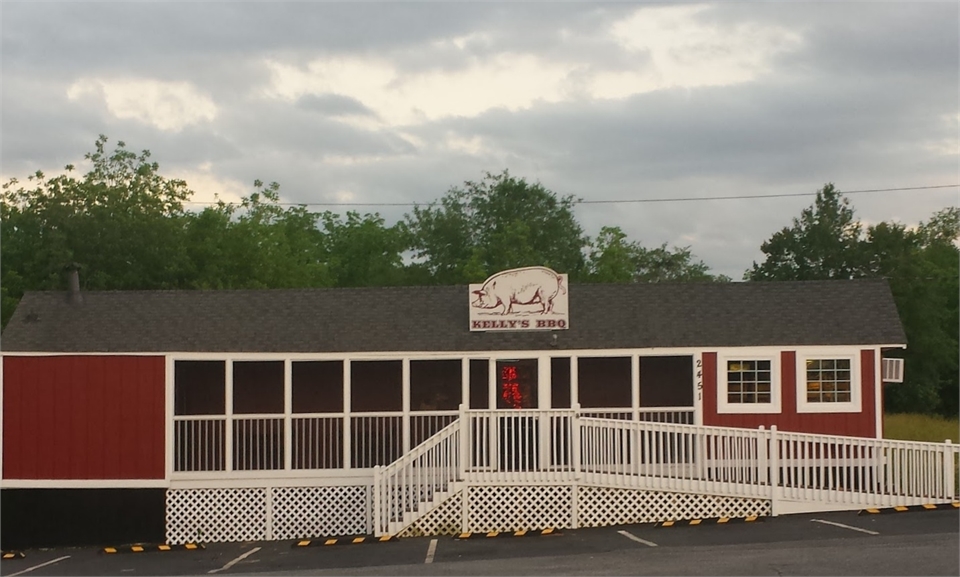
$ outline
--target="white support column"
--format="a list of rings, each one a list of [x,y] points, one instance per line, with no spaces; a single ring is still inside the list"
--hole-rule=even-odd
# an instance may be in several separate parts
[[[694,406],[694,424],[698,426],[703,426],[703,409],[704,381],[704,377],[703,356],[701,352],[694,353],[694,381],[692,385],[694,388],[693,392]]]
[[[175,410],[174,378],[175,372],[174,362],[171,356],[167,355],[164,362],[165,402],[165,430],[164,434],[165,452],[165,480],[169,481],[174,470],[175,448],[175,430],[174,426]],[[2,418],[2,404],[0,404],[0,418]],[[0,462],[2,462],[2,453],[0,453]],[[2,451],[2,443],[0,443],[0,451]],[[0,374],[2,374],[2,368],[0,368]]]
[[[410,358],[402,358],[402,365],[402,448],[401,455],[405,455],[409,453],[411,448],[411,429],[410,398]]]
[[[229,472],[233,470],[233,399],[233,360],[228,358],[225,361],[225,429],[224,433],[225,441],[225,471]]]
[[[470,486],[465,483],[462,490],[461,497],[461,532],[465,533],[469,532],[469,513],[470,501],[469,497],[470,493]]]
[[[459,404],[459,444],[458,448],[459,452],[459,465],[458,476],[460,480],[466,480],[466,472],[470,464],[471,458],[471,437],[470,432],[471,424],[468,416],[466,412],[468,406],[464,403]]]
[[[551,464],[551,450],[555,429],[551,421],[552,417],[542,413],[539,418],[538,435],[539,440],[537,457],[539,461],[536,468],[540,470],[546,470]],[[538,409],[551,408],[551,358],[547,355],[538,355]]]
[[[285,359],[284,364],[284,470],[288,471],[292,470],[292,441],[293,437],[292,432],[292,413],[293,409],[292,378],[292,361],[289,359]]]
[[[770,444],[770,452],[769,457],[771,485],[771,515],[776,517],[779,513],[780,477],[780,468],[779,463],[780,449],[777,434],[777,425],[771,425],[769,434]]]
[[[578,393],[579,387],[578,377],[579,373],[578,368],[578,356],[570,356],[570,391],[571,407],[579,407],[579,397]]]
[[[579,484],[575,481],[571,486],[571,512],[570,529],[579,529]]]
[[[348,470],[352,468],[351,458],[352,448],[351,443],[352,439],[351,430],[351,363],[350,359],[344,359],[343,364],[343,401],[344,405],[343,438],[343,468]]]
[[[957,498],[955,487],[955,474],[953,452],[951,439],[947,439],[943,442],[946,444],[946,450],[943,452],[944,456],[943,468],[944,474],[944,497],[954,502]]]
[[[487,424],[486,430],[489,464],[494,471],[498,470],[496,464],[499,464],[499,441],[500,429],[497,423],[497,419],[492,418],[488,418],[483,421]],[[497,363],[495,358],[491,357],[488,362],[488,406],[489,410],[496,410],[497,406],[499,375],[497,373]]]
[[[265,495],[265,512],[266,516],[265,521],[265,540],[269,541],[273,540],[273,494],[272,487],[268,486],[263,488]]]
[[[883,385],[882,362],[882,349],[878,347],[874,351],[875,359],[875,364],[874,371],[875,381],[874,385],[875,389],[874,403],[875,417],[875,436],[878,440],[883,438]]]
[[[382,537],[385,533],[382,528],[383,523],[382,514],[381,489],[382,485],[382,467],[379,465],[374,465],[374,480],[372,492],[373,494],[373,533],[375,537]]]
[[[634,353],[631,357],[631,397],[632,419],[634,421],[639,421],[640,398],[639,383],[639,356]]]
[[[574,412],[572,419],[571,431],[572,443],[572,456],[575,481],[580,481],[582,468],[581,463],[582,459],[581,452],[582,449],[581,442],[583,434],[580,418],[580,407],[579,403],[573,403],[571,406]]]
[[[469,409],[470,395],[470,360],[467,358],[461,358],[461,399],[460,403],[466,405]]]
[[[552,360],[549,355],[542,355],[538,357],[538,408],[545,409],[552,408],[552,389],[551,385],[552,373]]]
[[[496,359],[490,358],[488,362],[488,407],[491,411],[497,408],[497,386],[498,380]]]

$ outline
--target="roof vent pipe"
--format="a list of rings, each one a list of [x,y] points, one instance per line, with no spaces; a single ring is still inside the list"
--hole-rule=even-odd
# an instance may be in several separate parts
[[[76,263],[71,263],[66,268],[68,280],[68,302],[72,304],[82,304],[83,300],[80,290],[79,275],[80,265]]]

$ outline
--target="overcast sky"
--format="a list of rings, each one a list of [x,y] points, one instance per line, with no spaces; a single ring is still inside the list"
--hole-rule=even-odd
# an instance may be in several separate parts
[[[148,148],[166,176],[186,178],[199,201],[248,195],[254,179],[279,182],[284,202],[410,203],[436,200],[451,187],[505,169],[556,192],[593,200],[811,193],[831,181],[842,191],[958,183],[958,67],[958,2],[761,2],[699,4],[490,2],[286,3],[2,2],[2,178],[24,177],[40,168],[50,173],[81,160],[101,132],[137,151]],[[715,271],[739,279],[754,260],[761,260],[760,244],[812,202],[812,197],[577,206],[577,217],[591,237],[604,225],[617,225],[646,246],[688,246]],[[913,224],[958,201],[957,188],[850,195],[859,217],[867,223],[890,220]],[[410,208],[383,206],[353,209],[381,213],[392,224]]]

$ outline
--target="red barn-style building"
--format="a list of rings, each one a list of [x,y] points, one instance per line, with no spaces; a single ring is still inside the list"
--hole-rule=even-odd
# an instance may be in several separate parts
[[[844,490],[867,492],[882,453],[882,360],[887,350],[904,348],[905,338],[888,285],[880,280],[805,282],[567,285],[563,276],[549,311],[535,296],[495,311],[473,301],[479,286],[203,291],[33,292],[25,294],[2,336],[2,547],[297,538],[328,535],[444,532],[442,515],[453,515],[455,530],[526,525],[579,526],[650,519],[656,495],[710,495],[741,512],[763,515],[802,509],[783,468],[771,494],[765,466],[785,467],[791,457],[757,436],[775,431],[849,439],[852,449],[829,449],[831,457],[850,458]],[[419,486],[416,507],[398,503],[392,474],[403,469],[425,471],[435,480]],[[540,519],[520,521],[490,518],[500,499],[529,500],[544,509]],[[611,491],[623,490],[649,501],[608,514]],[[557,315],[551,330],[510,330],[545,314]],[[705,511],[662,510],[659,518],[705,515]],[[718,471],[736,461],[748,473],[728,478]],[[662,491],[644,485],[652,478],[669,479]],[[610,484],[611,474],[631,478],[626,485]],[[815,468],[819,453],[813,450],[804,462]],[[616,433],[593,439],[603,426]]]

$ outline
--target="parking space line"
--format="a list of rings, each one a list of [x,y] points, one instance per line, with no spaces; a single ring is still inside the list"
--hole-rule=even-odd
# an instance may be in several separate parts
[[[659,546],[655,543],[638,537],[624,530],[620,530],[618,533],[632,540],[643,544],[652,547],[656,547]]]
[[[6,577],[15,577],[32,571],[39,568],[56,563],[65,559],[69,558],[71,556],[67,555],[39,564],[9,575]]]
[[[208,571],[209,574],[212,574],[227,570],[240,561],[251,555],[255,553],[261,549],[261,547],[256,547],[251,550],[244,553],[227,563],[221,568]]]
[[[424,563],[427,564],[433,563],[435,555],[438,542],[438,539],[432,539],[429,544],[427,554]]]
[[[879,532],[874,531],[852,526],[821,519],[811,519],[811,521],[834,526],[847,529],[865,533],[873,535],[879,535]]]

